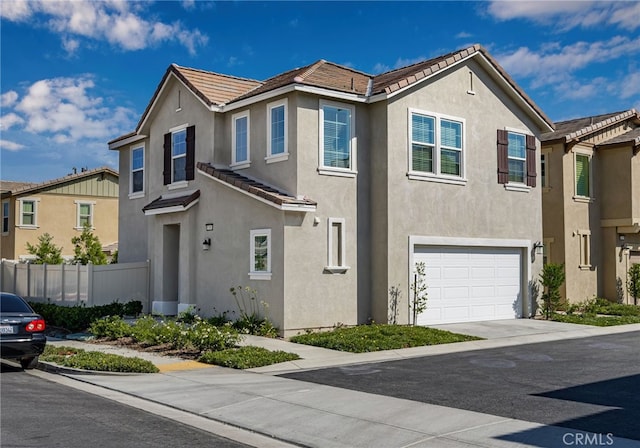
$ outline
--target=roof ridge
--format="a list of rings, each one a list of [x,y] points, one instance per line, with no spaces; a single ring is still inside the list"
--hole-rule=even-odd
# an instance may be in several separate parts
[[[86,170],[60,177],[48,180],[42,182],[30,183],[30,184],[11,191],[11,195],[25,191],[38,189],[44,187],[73,180],[92,175],[98,173],[102,171],[107,171],[117,176],[119,175],[116,171],[111,168],[107,166],[103,166],[95,168]]]
[[[190,70],[202,73],[230,78],[238,80],[262,83],[262,81],[255,79],[226,74],[203,69],[200,69],[192,67],[181,66],[175,63],[170,64],[177,70],[183,69]]]
[[[590,125],[577,130],[566,135],[567,139],[572,139],[592,132],[596,130],[624,120],[634,115],[638,115],[634,108],[627,110],[618,112],[614,112],[615,115],[611,115],[609,117],[599,121]],[[594,118],[598,116],[587,117],[583,117],[575,120],[590,118]],[[608,115],[610,114],[602,114],[604,115]]]

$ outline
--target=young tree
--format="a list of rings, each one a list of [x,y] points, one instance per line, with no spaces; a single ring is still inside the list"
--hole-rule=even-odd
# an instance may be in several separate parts
[[[561,297],[559,290],[565,280],[564,264],[550,263],[544,265],[542,272],[540,274],[540,280],[544,290],[541,298],[543,303],[543,312],[547,320],[550,318],[551,314],[555,312],[560,302]]]
[[[72,238],[71,242],[75,245],[74,252],[74,263],[77,263],[85,265],[89,263],[96,265],[102,265],[107,264],[107,260],[106,256],[102,250],[102,246],[99,240],[99,238],[92,233],[90,225],[85,224],[81,235]]]
[[[415,268],[414,281],[411,285],[411,293],[413,296],[410,302],[410,310],[412,313],[412,324],[415,325],[417,320],[417,316],[426,310],[427,304],[427,286],[425,276],[426,264],[423,262],[417,262]]]
[[[32,255],[36,255],[35,264],[62,264],[63,260],[61,255],[62,247],[58,247],[52,242],[53,238],[49,233],[45,233],[38,237],[38,244],[34,246],[28,242],[26,243],[27,251]]]
[[[635,263],[631,267],[628,272],[628,279],[627,286],[629,294],[633,297],[634,301],[634,305],[637,305],[637,300],[640,295],[640,264]]]

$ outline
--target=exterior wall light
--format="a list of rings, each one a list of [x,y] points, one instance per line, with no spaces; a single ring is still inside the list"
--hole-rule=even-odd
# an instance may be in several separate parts
[[[533,247],[536,255],[542,255],[544,252],[544,245],[541,241],[537,241],[534,245]]]
[[[202,243],[202,249],[203,251],[207,251],[210,249],[211,243],[211,239],[209,238],[205,238]]]

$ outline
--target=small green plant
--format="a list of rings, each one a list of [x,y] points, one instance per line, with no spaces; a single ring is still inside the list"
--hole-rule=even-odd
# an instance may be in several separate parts
[[[33,263],[36,264],[62,264],[63,260],[61,255],[62,247],[56,246],[53,242],[53,237],[49,233],[45,233],[38,237],[38,244],[35,246],[28,242],[26,244],[27,251],[36,257]]]
[[[233,296],[238,308],[238,318],[233,324],[234,328],[242,333],[267,337],[276,337],[278,334],[278,328],[273,325],[268,316],[269,303],[257,299],[257,291],[249,287],[238,286],[230,288],[230,291]]]
[[[398,312],[399,311],[398,307],[401,295],[401,291],[398,284],[398,286],[392,286],[389,290],[389,298],[390,296],[389,305],[389,314],[388,318],[389,324],[393,325],[397,324]]]
[[[634,305],[637,305],[637,301],[640,296],[640,264],[636,263],[631,266],[628,272],[628,276],[627,287],[629,295],[634,298]]]
[[[560,289],[565,280],[564,264],[549,263],[544,266],[540,275],[540,281],[544,289],[543,293],[541,297],[542,303],[542,311],[546,319],[550,319],[551,315],[556,312],[561,300]]]
[[[71,241],[74,246],[74,257],[73,262],[84,265],[88,264],[101,265],[107,264],[107,259],[106,255],[102,250],[102,245],[97,236],[93,234],[90,223],[84,223],[81,235],[73,237]]]
[[[193,323],[195,320],[198,313],[199,309],[193,306],[189,306],[184,310],[178,313],[177,320],[184,323]]]
[[[415,266],[414,281],[411,286],[412,299],[410,303],[410,310],[412,314],[412,322],[415,326],[417,320],[417,316],[425,311],[427,306],[427,286],[425,278],[426,266],[425,262],[418,262]]]
[[[44,318],[48,326],[65,328],[71,332],[79,332],[87,330],[93,321],[108,316],[126,316],[136,315],[143,310],[141,301],[131,301],[124,304],[114,300],[111,304],[87,307],[84,303],[72,306],[64,306],[51,303],[50,300],[45,303],[41,302],[29,302],[33,309]]]
[[[245,346],[214,352],[207,352],[202,355],[198,361],[237,369],[244,369],[260,367],[273,364],[300,359],[297,354],[280,351],[271,351],[260,347],[250,346]]]
[[[87,351],[72,347],[47,345],[40,359],[46,362],[52,362],[67,367],[86,370],[117,372],[144,373],[157,373],[159,370],[152,362],[135,357],[125,357],[113,354],[109,354],[92,351]]]
[[[92,322],[88,331],[97,337],[106,338],[114,340],[132,335],[132,327],[128,324],[119,316],[109,316]]]

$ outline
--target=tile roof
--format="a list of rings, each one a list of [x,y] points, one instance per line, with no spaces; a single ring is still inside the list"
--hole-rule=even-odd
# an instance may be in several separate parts
[[[183,195],[161,196],[151,202],[143,207],[142,210],[146,214],[151,211],[160,211],[164,210],[167,212],[171,209],[179,209],[170,211],[184,211],[194,204],[194,203],[200,196],[200,190],[195,190],[197,191],[190,192]],[[154,214],[153,212],[148,214]]]
[[[640,116],[634,108],[630,110],[580,118],[560,122],[556,122],[555,131],[544,134],[540,137],[542,142],[547,142],[555,140],[562,140],[567,141],[590,134],[602,128],[621,121],[626,120],[634,116],[639,120]]]
[[[93,176],[93,175],[101,173],[110,174],[118,178],[118,172],[107,167],[100,167],[94,169],[82,171],[62,177],[42,182],[43,183],[22,183],[16,182],[14,188],[10,190],[11,195],[23,194],[28,192],[39,191],[49,187],[58,185],[84,178]],[[5,194],[5,182],[2,180],[2,190]]]
[[[640,145],[640,126],[639,126],[623,134],[617,136],[595,146],[600,147],[607,145],[614,145],[622,143],[632,143],[637,150]]]
[[[198,162],[197,167],[199,170],[218,180],[238,189],[242,190],[248,194],[272,203],[280,207],[289,207],[293,208],[306,207],[315,207],[318,203],[307,198],[297,198],[258,181],[250,178],[228,169],[217,168],[208,163]]]
[[[259,81],[230,76],[202,70],[184,67],[172,64],[169,69],[209,105],[222,105],[262,85]]]
[[[12,181],[8,181],[0,180],[0,192],[7,192],[14,191],[19,189],[26,188],[37,184],[29,182]]]

